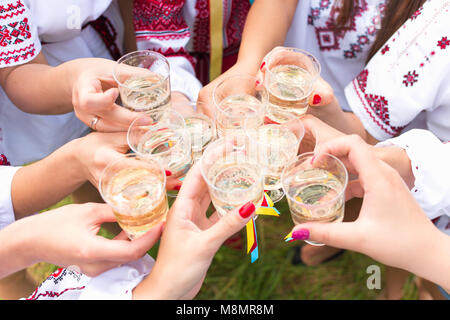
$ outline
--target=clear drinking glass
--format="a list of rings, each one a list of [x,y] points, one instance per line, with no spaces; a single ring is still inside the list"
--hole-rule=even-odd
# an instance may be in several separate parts
[[[247,122],[247,126],[255,128],[255,129],[263,124],[266,106],[268,101],[268,94],[264,87],[256,89],[256,78],[248,75],[234,75],[226,78],[217,85],[213,91],[213,102],[215,106],[215,119],[218,137],[222,137],[229,134],[239,133],[239,131],[243,131],[245,122]]]
[[[172,102],[172,108],[176,110],[183,116],[185,120],[186,130],[190,133],[193,163],[196,163],[201,157],[204,151],[209,144],[216,139],[216,129],[213,120],[205,115],[204,114],[196,113],[196,111],[200,102],[182,101],[175,102]]]
[[[267,69],[265,76],[265,86],[269,95],[269,103],[267,107],[267,117],[276,122],[280,122],[278,112],[284,110],[292,113],[298,116],[305,114],[309,105],[308,103],[315,81],[319,78],[321,67],[319,61],[311,54],[301,49],[281,47],[272,51],[266,59]]]
[[[139,158],[156,160],[163,166],[165,170],[170,171],[170,179],[182,179],[186,174],[192,165],[192,160],[190,134],[186,129],[184,118],[177,112],[169,108],[163,111],[153,111],[148,113],[144,116],[140,117],[133,121],[128,130],[127,138],[129,147],[137,154]],[[168,191],[169,196],[176,196],[177,191]],[[156,122],[150,119],[158,119]]]
[[[113,71],[114,78],[118,84],[122,105],[126,108],[134,111],[143,112],[159,109],[167,108],[170,104],[171,91],[170,90],[170,69],[168,61],[164,56],[156,52],[148,50],[130,52],[119,59]]]
[[[267,123],[255,130],[245,130],[250,139],[251,143],[255,145],[257,149],[257,160],[263,169],[264,179],[264,187],[268,195],[275,204],[283,198],[284,194],[281,183],[281,175],[283,170],[288,163],[295,158],[298,153],[299,147],[305,133],[305,130],[301,120],[292,114],[285,115],[286,120],[283,124]]]
[[[249,202],[253,202],[256,208],[259,208],[263,200],[264,194],[264,187],[262,170],[255,157],[255,149],[251,146],[249,138],[244,135],[228,135],[213,142],[207,147],[200,161],[201,171],[203,178],[207,183],[212,202],[220,216],[223,216],[236,208],[238,208]]]
[[[295,225],[307,222],[315,221],[324,223],[335,222],[340,222],[344,219],[345,191],[348,181],[348,173],[345,167],[341,161],[332,155],[325,154],[319,158],[315,158],[312,164],[314,153],[310,152],[299,155],[291,162],[286,167],[283,171],[281,178],[282,186],[287,198],[293,221]],[[308,240],[307,243],[314,245],[323,245],[323,244]]]
[[[104,169],[99,182],[99,190],[102,197],[106,203],[112,207],[118,223],[131,240],[135,239],[143,235],[158,223],[165,220],[168,210],[168,202],[165,189],[166,183],[166,177],[163,168],[155,161],[145,161],[139,160],[134,154],[128,154],[112,162]]]

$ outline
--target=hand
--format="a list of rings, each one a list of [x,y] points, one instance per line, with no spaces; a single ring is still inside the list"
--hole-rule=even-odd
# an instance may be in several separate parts
[[[189,299],[194,297],[198,292],[214,255],[226,239],[243,228],[253,215],[255,208],[253,204],[245,205],[237,212],[231,212],[220,219],[215,212],[209,219],[206,215],[206,211],[210,203],[210,198],[206,184],[201,175],[199,165],[195,165],[189,172],[178,195],[177,199],[169,212],[160,245],[155,265],[151,273],[134,291],[133,295],[134,299]]]
[[[360,214],[357,220],[353,222],[335,223],[307,223],[296,226],[293,230],[293,238],[304,240],[311,239],[335,247],[347,249],[367,254],[376,260],[388,265],[412,271],[419,265],[424,265],[419,260],[426,260],[427,252],[436,237],[435,232],[439,233],[413,198],[405,184],[395,170],[381,160],[377,159],[372,149],[359,136],[353,135],[338,138],[323,144],[315,151],[317,159],[326,152],[340,158],[350,173],[358,174],[358,180],[347,188],[346,193],[347,199],[354,197],[364,197]]]
[[[16,228],[19,234],[27,235],[29,245],[24,247],[24,255],[30,255],[33,262],[44,261],[64,267],[75,265],[79,267],[81,271],[89,276],[95,276],[118,265],[139,259],[159,240],[162,229],[162,223],[157,225],[144,235],[136,240],[129,241],[126,235],[123,231],[112,240],[107,239],[97,235],[102,223],[109,222],[115,222],[116,220],[111,208],[105,204],[88,203],[80,205],[69,205],[47,212],[19,220],[10,226]]]
[[[305,114],[301,119],[302,122],[305,129],[305,134],[300,145],[299,153],[312,152],[319,146],[324,143],[338,137],[344,136],[345,135],[341,132],[328,125],[316,117],[309,114]]]
[[[103,59],[91,59],[87,61],[89,68],[81,72],[74,81],[72,89],[72,102],[74,107],[74,111],[78,118],[87,125],[91,127],[94,117],[99,117],[98,121],[92,129],[97,131],[108,132],[126,131],[133,120],[139,116],[139,113],[131,111],[115,103],[119,95],[119,91],[116,83],[112,76],[112,71],[115,65],[114,61]],[[96,64],[92,67],[93,62]]]

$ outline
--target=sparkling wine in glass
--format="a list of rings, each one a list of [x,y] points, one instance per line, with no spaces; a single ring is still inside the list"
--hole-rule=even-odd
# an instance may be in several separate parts
[[[223,216],[236,208],[238,208],[249,202],[253,202],[256,208],[259,208],[263,200],[264,194],[264,188],[262,171],[254,156],[254,151],[249,143],[248,137],[241,135],[237,136],[233,135],[220,138],[209,145],[205,151],[200,161],[202,175],[207,183],[213,204],[219,214]]]
[[[267,91],[263,88],[256,88],[256,78],[245,75],[234,75],[226,78],[215,87],[213,93],[213,99],[215,107],[215,119],[218,137],[222,137],[228,135],[240,134],[244,129],[244,125],[251,126],[255,129],[263,124],[264,120],[265,111],[268,99]]]
[[[135,155],[127,155],[111,163],[106,167],[102,174],[99,184],[99,190],[104,201],[112,207],[118,223],[131,240],[135,239],[143,235],[158,223],[165,220],[168,210],[168,202],[165,187],[166,179],[165,174],[161,166],[156,161],[142,161],[137,159]]]
[[[148,50],[143,50],[130,53],[122,57],[118,60],[113,72],[114,77],[118,84],[122,105],[127,108],[133,111],[142,112],[167,108],[170,106],[170,99],[171,95],[170,86],[170,76],[169,63],[165,57],[159,53]]]
[[[327,154],[315,159],[311,164],[314,154],[312,153],[304,153],[287,165],[282,174],[282,183],[283,189],[286,195],[294,224],[299,224],[312,221],[326,223],[335,222],[339,222],[343,221],[345,200],[345,190],[348,180],[348,174],[346,169],[340,160],[331,155]],[[307,243],[314,245],[324,245],[308,239]]]
[[[320,74],[320,65],[317,59],[309,53],[300,49],[292,48],[281,48],[273,51],[267,58],[267,71],[265,77],[265,85],[269,95],[269,103],[267,107],[267,115],[272,121],[281,123],[282,117],[281,111],[291,112],[297,116],[300,116],[306,113],[308,106],[308,101],[313,89],[314,84]]]

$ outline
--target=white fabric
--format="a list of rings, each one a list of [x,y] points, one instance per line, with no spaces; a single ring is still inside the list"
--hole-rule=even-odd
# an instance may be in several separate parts
[[[94,1],[86,0],[73,1],[67,0],[23,0],[22,2],[31,10],[33,30],[37,29],[42,40],[51,43],[42,45],[42,50],[48,61],[49,65],[55,66],[63,62],[78,58],[93,57],[112,58],[97,32],[90,26],[83,29],[72,29],[73,25],[69,25],[79,13],[81,26],[91,20],[95,19],[103,13],[113,24],[118,34],[117,44],[122,48],[123,38],[123,25],[117,3],[110,0],[98,0]],[[65,115],[51,116],[33,115],[25,113],[15,107],[2,90],[0,90],[0,129],[2,127],[3,149],[12,165],[19,165],[41,159],[72,139],[79,137],[88,132],[89,128],[76,118],[73,112]]]
[[[428,130],[414,129],[399,136],[377,144],[380,147],[396,146],[405,150],[411,162],[411,166],[415,179],[414,187],[410,191],[419,204],[431,219],[444,215],[450,216],[450,168],[448,164],[450,163],[450,143],[444,144]]]
[[[11,198],[11,187],[13,178],[15,174],[21,167],[0,166],[0,180],[1,184],[0,189],[0,230],[4,228],[15,221],[15,218],[13,206]]]
[[[131,300],[133,290],[150,272],[155,262],[153,258],[148,255],[146,255],[138,260],[107,271],[96,277],[91,278],[79,272],[75,266],[58,270],[47,278],[26,300]]]
[[[352,110],[359,118],[368,132],[375,138],[380,141],[390,138],[399,134],[406,125],[411,129],[411,124],[419,116],[424,127],[431,131],[440,139],[444,141],[450,140],[450,31],[450,0],[443,1],[429,1],[392,36],[386,44],[371,60],[364,71],[348,85],[345,92]]]
[[[321,77],[332,86],[342,108],[346,111],[350,110],[343,91],[347,85],[364,67],[368,52],[374,40],[385,5],[386,0],[376,0],[358,1],[362,3],[367,3],[367,7],[363,9],[362,13],[354,18],[351,22],[354,26],[354,30],[346,31],[342,38],[330,30],[326,23],[330,19],[333,6],[341,2],[334,0],[327,1],[319,0],[299,0],[295,14],[284,44],[286,46],[299,48],[308,51],[318,59],[321,65]],[[308,19],[312,25],[308,24]]]

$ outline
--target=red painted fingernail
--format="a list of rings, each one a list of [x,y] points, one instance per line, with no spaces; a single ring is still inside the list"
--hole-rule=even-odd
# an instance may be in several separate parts
[[[321,99],[320,95],[314,95],[313,101],[313,105],[316,105],[320,103],[322,99]]]
[[[257,88],[259,86],[261,82],[258,80],[256,80],[255,85]]]
[[[167,170],[165,170],[165,175],[167,176],[171,176],[172,175],[171,171]]]
[[[316,156],[314,155],[311,160],[311,164],[313,164],[313,163],[316,158]]]
[[[262,70],[265,65],[265,61],[263,61],[260,67],[261,72]]]
[[[175,186],[174,189],[175,190],[179,191],[181,189],[182,185],[183,184],[179,184]]]
[[[255,210],[255,206],[252,202],[248,202],[239,209],[239,213],[242,218],[248,218]]]
[[[292,238],[295,240],[305,240],[309,239],[310,234],[308,229],[300,229],[293,232],[292,233]]]

